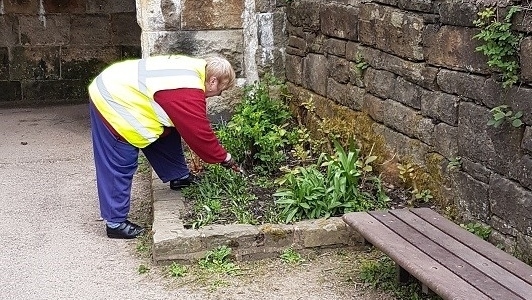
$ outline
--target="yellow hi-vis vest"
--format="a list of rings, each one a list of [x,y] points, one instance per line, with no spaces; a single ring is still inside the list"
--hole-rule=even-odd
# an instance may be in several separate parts
[[[182,88],[196,88],[205,91],[205,74],[206,60],[177,55],[167,55],[165,56],[156,56],[143,59],[128,60],[116,63],[110,66],[97,76],[89,86],[89,94],[93,103],[102,116],[122,137],[135,147],[144,148],[157,139],[162,133],[165,127],[173,127],[174,125],[166,113],[154,100],[154,95],[157,91]]]

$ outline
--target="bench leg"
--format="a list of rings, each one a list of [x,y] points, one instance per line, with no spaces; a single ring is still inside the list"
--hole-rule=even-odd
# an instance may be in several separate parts
[[[396,268],[396,277],[397,281],[401,284],[405,284],[411,281],[412,277],[407,271],[398,264],[397,263],[395,264]]]

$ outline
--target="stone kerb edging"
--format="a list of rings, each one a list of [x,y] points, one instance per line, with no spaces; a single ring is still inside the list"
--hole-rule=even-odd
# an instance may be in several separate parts
[[[285,249],[289,247],[298,250],[353,247],[362,245],[363,241],[362,237],[343,222],[341,218],[335,217],[327,219],[310,220],[298,222],[292,225],[279,224],[249,225],[244,224],[214,225],[208,226],[195,230],[185,228],[179,213],[184,209],[183,198],[180,192],[171,190],[167,184],[163,184],[153,172],[152,181],[153,213],[153,260],[157,263],[167,263],[173,261],[184,263],[192,263],[203,257],[206,252],[222,245],[230,246],[237,260],[254,260],[277,256]]]

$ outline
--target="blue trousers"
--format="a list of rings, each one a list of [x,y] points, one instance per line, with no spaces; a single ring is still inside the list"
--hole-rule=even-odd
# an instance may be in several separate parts
[[[90,106],[91,132],[92,136],[98,194],[101,216],[104,220],[117,223],[124,222],[127,218],[130,208],[131,192],[133,177],[138,166],[139,148],[122,141],[112,134],[103,121],[101,117],[92,104]],[[180,135],[174,127],[169,134],[157,140],[142,150],[153,169],[162,181],[166,182],[186,176],[189,172],[183,152]]]

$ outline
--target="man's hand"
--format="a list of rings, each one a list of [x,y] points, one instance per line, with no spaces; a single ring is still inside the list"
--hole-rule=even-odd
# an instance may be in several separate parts
[[[231,158],[227,161],[221,162],[220,164],[224,167],[228,169],[232,169],[234,171],[242,174],[245,175],[245,173],[237,163]]]

